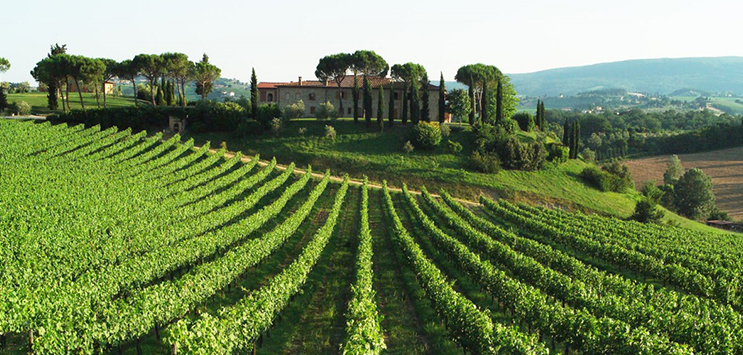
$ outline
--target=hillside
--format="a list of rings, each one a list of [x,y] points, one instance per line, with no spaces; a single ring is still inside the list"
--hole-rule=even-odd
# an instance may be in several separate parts
[[[698,91],[743,93],[743,57],[712,57],[708,58],[675,58],[631,60],[574,67],[559,68],[524,74],[508,74],[519,95],[534,96],[545,96],[574,95],[582,92],[606,88],[618,88],[633,92],[669,94],[681,89]]]
[[[452,133],[447,139],[462,144],[464,150],[457,154],[448,153],[443,144],[431,151],[415,150],[410,154],[402,155],[402,146],[410,137],[411,126],[395,125],[381,133],[375,128],[365,128],[363,124],[355,125],[349,117],[332,122],[309,119],[300,119],[292,121],[283,128],[280,136],[264,135],[250,135],[238,138],[231,134],[217,133],[189,133],[183,138],[195,138],[197,146],[206,142],[225,142],[229,150],[274,157],[283,164],[294,162],[301,165],[310,164],[317,170],[331,169],[336,173],[348,173],[354,178],[361,179],[366,175],[373,181],[387,180],[391,185],[398,187],[404,182],[415,187],[425,185],[433,192],[442,187],[457,197],[475,200],[481,195],[497,198],[507,198],[511,200],[615,216],[625,218],[632,214],[637,196],[633,194],[603,193],[585,184],[578,176],[587,164],[579,160],[572,160],[555,168],[532,172],[506,170],[494,175],[472,171],[469,159],[473,149],[469,126],[450,125]],[[669,213],[667,220],[694,229],[714,232],[714,229]],[[325,125],[332,125],[337,133],[335,141],[323,138]],[[533,133],[518,132],[520,139],[531,140],[535,138]]]
[[[0,164],[4,165],[0,196],[9,201],[1,218],[0,285],[0,327],[4,354],[224,354],[243,353],[276,354],[482,354],[737,354],[743,352],[743,300],[738,282],[743,266],[743,242],[737,235],[700,233],[681,228],[643,224],[483,198],[466,206],[444,194],[438,196],[370,185],[358,186],[350,181],[277,166],[275,162],[260,165],[255,157],[238,157],[173,136],[168,139],[124,130],[0,120]]]

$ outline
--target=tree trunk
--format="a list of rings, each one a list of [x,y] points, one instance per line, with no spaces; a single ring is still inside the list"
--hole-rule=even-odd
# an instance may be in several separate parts
[[[57,96],[62,99],[62,102],[63,112],[67,112],[67,108],[65,105],[65,99],[63,95],[62,94],[61,85],[61,81],[60,81],[57,86],[56,91]]]
[[[176,91],[177,91],[179,100],[182,100],[181,92],[180,87],[180,83],[178,79],[178,78],[175,79]]]
[[[133,92],[134,94],[135,107],[139,106],[138,105],[137,89],[135,79],[134,81],[134,77],[132,77]]]
[[[338,87],[339,105],[339,110],[340,114],[339,117],[342,117],[343,113],[344,113],[343,108],[343,100],[341,87],[341,83],[339,82],[337,82]]]
[[[153,107],[156,106],[154,92],[154,88],[155,82],[153,77],[151,80],[150,78],[150,87],[151,99],[151,103]]]
[[[76,76],[74,79],[77,89],[79,96],[81,104],[82,110],[85,110],[84,102],[80,85],[79,86],[79,81]]]
[[[71,112],[71,108],[69,100],[69,77],[66,77],[65,80],[65,98],[67,106],[67,110]],[[64,102],[63,103],[64,105]]]
[[[95,86],[95,95],[97,103],[97,107],[99,108],[101,107],[100,103],[99,94],[99,90],[97,86]]]
[[[181,89],[183,93],[182,100],[182,106],[184,109],[187,103],[186,101],[187,99],[185,89],[185,78],[181,78]]]
[[[103,107],[106,108],[107,108],[107,104],[106,89],[106,85],[105,80],[102,85],[103,103]]]

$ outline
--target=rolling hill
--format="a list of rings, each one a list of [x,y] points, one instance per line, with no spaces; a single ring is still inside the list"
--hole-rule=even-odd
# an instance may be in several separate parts
[[[692,88],[697,91],[743,93],[743,57],[710,57],[708,58],[674,58],[629,60],[625,61],[595,64],[586,66],[559,68],[530,73],[509,75],[519,94],[529,96],[543,96],[574,95],[581,92],[607,88],[616,88],[648,93],[669,94],[680,89]]]

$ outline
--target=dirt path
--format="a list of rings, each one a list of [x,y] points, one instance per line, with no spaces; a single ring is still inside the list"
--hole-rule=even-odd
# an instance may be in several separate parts
[[[474,206],[480,206],[479,202],[455,198],[455,200],[463,204]],[[359,186],[363,186],[363,181],[349,177],[349,184]],[[368,187],[376,189],[381,189],[382,185],[377,183],[369,182]],[[339,183],[343,181],[342,177],[331,175],[331,180]],[[301,174],[307,174],[306,170],[294,167],[294,173]],[[312,176],[316,178],[322,178],[324,174],[312,171]],[[235,156],[235,152],[225,152],[225,157],[229,159]],[[240,159],[244,162],[249,162],[254,158],[249,156],[244,156]],[[281,164],[277,164],[276,168],[280,170],[285,170],[288,166]],[[269,161],[259,160],[258,165],[265,166],[269,164]],[[390,191],[402,192],[402,190],[396,187],[388,187]],[[410,192],[414,194],[421,195],[420,191],[409,189]],[[216,153],[220,150],[212,148],[209,152]],[[437,194],[431,193],[432,196],[437,197],[441,197]],[[194,146],[194,149],[201,149],[197,146]]]

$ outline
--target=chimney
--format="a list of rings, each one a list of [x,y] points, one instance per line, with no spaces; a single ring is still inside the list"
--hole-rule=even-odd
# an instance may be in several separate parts
[[[328,78],[324,79],[324,86],[328,86],[328,79],[326,79]]]
[[[300,75],[298,78],[298,85],[301,86],[302,86],[302,78]]]

